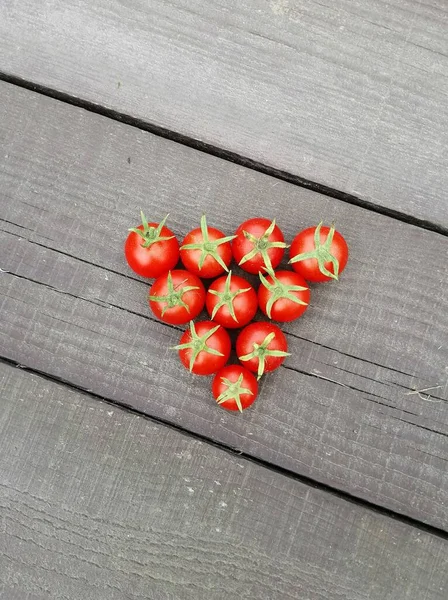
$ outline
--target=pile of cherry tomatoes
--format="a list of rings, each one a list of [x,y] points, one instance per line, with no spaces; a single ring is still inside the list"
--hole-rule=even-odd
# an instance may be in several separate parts
[[[212,392],[218,404],[225,409],[242,411],[255,401],[258,391],[258,381],[263,374],[277,369],[288,355],[287,340],[281,329],[270,321],[287,322],[298,318],[306,311],[310,300],[310,289],[307,282],[323,282],[338,278],[348,261],[348,248],[345,239],[332,227],[318,225],[299,232],[288,247],[277,223],[265,218],[252,218],[241,224],[233,235],[227,237],[221,230],[207,225],[206,216],[202,216],[199,227],[189,232],[180,246],[175,234],[165,225],[168,215],[160,223],[148,222],[141,212],[141,225],[131,229],[125,243],[125,256],[130,267],[141,276],[155,279],[149,291],[149,305],[155,316],[164,322],[174,325],[189,324],[176,348],[183,365],[192,373],[199,375],[213,375]],[[230,269],[233,260],[244,272],[259,276],[258,290],[244,277],[232,273]],[[227,365],[231,352],[231,340],[229,330],[240,330],[236,339],[236,355],[240,363]],[[276,270],[289,246],[289,270]],[[269,320],[252,322],[258,308]],[[205,306],[210,319],[194,322]],[[176,268],[180,258],[183,268]],[[203,279],[209,282],[206,290]]]

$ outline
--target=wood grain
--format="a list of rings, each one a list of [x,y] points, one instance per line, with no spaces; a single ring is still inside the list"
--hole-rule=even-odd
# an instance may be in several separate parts
[[[311,180],[448,228],[448,206],[445,193],[448,186],[448,42],[446,34],[448,7],[446,1],[392,0],[330,1],[300,0],[162,0],[54,0],[36,8],[34,0],[0,3],[0,70],[130,115]]]
[[[2,225],[2,287],[1,352],[8,358],[163,419],[267,461],[442,528],[448,525],[448,482],[446,478],[448,419],[446,380],[447,349],[446,244],[444,237],[298,188],[79,109],[3,83],[0,124],[4,155],[0,161],[0,194]],[[285,328],[292,353],[281,370],[262,380],[260,400],[242,418],[217,409],[211,399],[209,379],[189,376],[169,348],[177,342],[180,332],[151,319],[146,303],[148,284],[132,276],[123,259],[122,244],[127,228],[132,225],[141,207],[157,218],[169,211],[171,224],[179,237],[196,224],[205,210],[211,222],[230,232],[256,210],[269,217],[277,216],[289,240],[297,228],[316,222],[323,216],[336,221],[351,245],[351,262],[340,282],[313,288],[313,301],[305,317]],[[414,391],[435,387],[425,395]]]
[[[0,537],[0,598],[64,598],[68,600],[99,600],[250,599],[270,600],[343,598],[347,600],[441,599],[446,597],[448,565],[447,541],[310,487],[177,432],[12,367],[0,364],[2,410],[0,414],[0,500],[2,533]]]

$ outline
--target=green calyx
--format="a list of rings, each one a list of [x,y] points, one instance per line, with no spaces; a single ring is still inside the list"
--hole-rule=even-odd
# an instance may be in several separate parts
[[[250,252],[243,256],[239,263],[240,266],[249,260],[253,259],[259,253],[262,257],[267,270],[272,269],[272,264],[268,252],[269,249],[274,248],[288,248],[287,244],[283,242],[276,242],[269,241],[269,237],[273,233],[276,223],[274,219],[261,237],[258,238],[250,233],[244,230],[243,231],[244,236],[252,243],[254,247]]]
[[[220,238],[216,240],[210,240],[207,227],[206,216],[202,215],[200,223],[202,238],[202,242],[182,245],[181,250],[201,250],[201,255],[198,262],[199,269],[202,269],[206,258],[210,256],[215,259],[222,268],[226,271],[228,271],[228,267],[223,260],[218,251],[218,245],[229,242],[237,236],[234,235]]]
[[[253,395],[253,393],[250,389],[242,387],[243,376],[242,372],[235,383],[226,378],[221,376],[222,383],[227,386],[226,390],[220,394],[216,400],[219,405],[231,400],[234,400],[240,412],[244,411],[243,410],[241,399],[241,395],[246,394]]]
[[[266,306],[266,312],[268,317],[272,319],[271,314],[272,308],[276,301],[282,298],[287,299],[295,303],[306,306],[308,304],[296,296],[293,292],[304,291],[309,288],[297,285],[289,285],[282,282],[276,277],[274,272],[270,269],[269,274],[272,280],[272,284],[260,271],[259,276],[262,283],[270,292],[270,296]]]
[[[309,252],[298,254],[289,260],[290,264],[308,259],[314,258],[317,260],[319,269],[322,274],[333,279],[338,280],[339,268],[339,261],[330,251],[335,231],[334,225],[332,225],[324,243],[322,244],[320,239],[320,235],[322,224],[322,220],[315,229],[314,238],[315,249]],[[334,273],[328,270],[324,265],[329,261],[333,266]]]
[[[175,288],[172,279],[171,271],[169,271],[167,277],[167,286],[168,290],[166,295],[161,296],[149,295],[149,299],[152,301],[165,303],[161,315],[163,316],[167,310],[179,306],[184,307],[189,313],[190,311],[188,304],[183,301],[182,297],[184,293],[200,288],[197,286],[188,286],[180,287],[186,280],[181,281]]]
[[[162,236],[161,233],[167,219],[169,215],[166,215],[158,225],[157,227],[149,226],[148,222],[143,212],[141,210],[141,218],[143,229],[133,228],[129,229],[130,232],[133,232],[140,236],[144,241],[140,245],[145,248],[149,248],[153,244],[157,242],[165,241],[173,238],[175,236]]]
[[[212,320],[214,319],[216,314],[221,307],[226,306],[228,309],[230,314],[235,321],[238,322],[235,312],[233,302],[236,296],[242,293],[250,291],[250,288],[239,289],[233,292],[231,290],[231,276],[233,272],[229,271],[226,280],[225,286],[223,291],[221,292],[209,289],[209,293],[213,294],[219,298],[219,300],[214,307],[211,316]]]
[[[270,356],[275,357],[285,357],[290,355],[290,353],[279,350],[270,350],[268,347],[275,337],[275,332],[270,332],[261,344],[253,343],[253,350],[251,353],[237,357],[242,361],[248,361],[254,358],[258,358],[257,380],[259,380],[265,371],[265,364],[266,358]]]
[[[218,356],[223,356],[223,354],[215,349],[208,346],[206,342],[220,327],[220,325],[218,325],[201,336],[197,334],[194,322],[191,320],[189,325],[190,329],[191,341],[172,347],[172,349],[178,350],[187,349],[191,349],[191,355],[189,365],[190,372],[192,372],[194,364],[200,352],[206,352]]]

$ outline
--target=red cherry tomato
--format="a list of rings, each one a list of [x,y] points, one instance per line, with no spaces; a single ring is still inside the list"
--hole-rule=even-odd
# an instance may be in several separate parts
[[[175,325],[186,323],[192,319],[196,318],[204,307],[205,299],[205,289],[200,279],[195,275],[184,270],[173,270],[156,279],[149,291],[149,304],[155,316],[164,322]]]
[[[203,321],[195,323],[191,320],[189,327],[183,334],[180,340],[180,344],[174,347],[179,351],[179,356],[183,365],[193,373],[199,375],[210,375],[216,372],[224,366],[230,355],[231,347],[231,343],[229,335],[223,327],[211,321]]]
[[[265,372],[273,371],[278,368],[283,362],[285,357],[289,355],[287,351],[287,341],[283,333],[278,326],[268,322],[255,322],[243,328],[238,337],[236,343],[236,351],[238,358],[247,369],[257,373],[258,380]]]
[[[244,278],[233,274],[230,271],[227,276],[223,276],[215,280],[210,286],[206,294],[206,308],[213,320],[227,328],[237,328],[242,327],[251,321],[257,311],[258,305],[257,296],[255,291],[251,284]]]
[[[179,244],[174,234],[169,228],[165,227],[165,223],[168,215],[159,223],[148,223],[142,211],[141,216],[142,224],[135,228],[131,229],[124,246],[125,256],[128,263],[132,270],[141,276],[151,278],[156,278],[170,270],[177,264],[179,257]]]
[[[294,270],[309,282],[323,282],[338,278],[347,264],[349,251],[344,237],[332,227],[322,226],[321,222],[317,227],[310,227],[297,234],[291,245],[289,262]]]
[[[213,278],[228,270],[232,257],[232,251],[230,243],[234,236],[225,236],[223,232],[215,228],[207,226],[205,214],[201,219],[201,226],[189,232],[183,241],[180,250],[180,257],[186,269],[202,278]]]
[[[258,384],[254,375],[247,369],[239,365],[228,365],[219,370],[216,374],[212,383],[212,393],[216,400],[218,405],[227,410],[235,411],[239,410],[241,412],[248,407],[255,401],[258,391]]]
[[[293,271],[288,271],[284,270],[270,273],[267,277],[260,273],[261,284],[258,290],[258,301],[261,311],[271,319],[281,322],[291,321],[302,315],[308,307],[310,299],[310,289],[303,277]]]
[[[236,261],[242,269],[250,273],[257,274],[262,271],[273,269],[281,262],[287,244],[284,243],[284,237],[282,232],[275,222],[265,218],[252,218],[241,224],[236,231],[236,236],[232,243],[232,247],[233,255]]]

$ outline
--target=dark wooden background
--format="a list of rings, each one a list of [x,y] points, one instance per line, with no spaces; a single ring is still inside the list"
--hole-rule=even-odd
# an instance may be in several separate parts
[[[447,159],[447,4],[441,1],[345,2],[327,3],[287,0],[238,2],[59,0],[42,3],[0,3],[0,303],[0,599],[243,599],[446,599],[448,592],[448,460]],[[313,287],[312,304],[303,319],[284,327],[292,354],[281,369],[262,380],[260,400],[241,416],[217,409],[210,395],[210,379],[189,376],[170,349],[182,330],[155,321],[146,304],[148,283],[130,273],[121,250],[128,226],[135,224],[141,208],[156,219],[170,212],[171,227],[181,239],[206,211],[209,223],[231,234],[240,222],[256,213],[277,219],[289,241],[298,229],[321,220],[335,221],[350,243],[351,260],[339,283]]]

